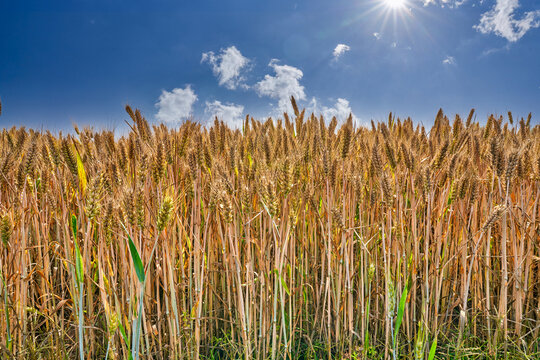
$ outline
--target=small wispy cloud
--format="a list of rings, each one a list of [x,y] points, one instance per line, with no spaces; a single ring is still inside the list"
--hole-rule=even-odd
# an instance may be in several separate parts
[[[254,87],[259,96],[266,96],[278,100],[278,106],[281,111],[286,111],[291,112],[291,107],[289,99],[293,95],[297,100],[303,100],[306,98],[303,86],[299,82],[303,76],[303,72],[299,69],[295,67],[287,65],[279,65],[279,61],[276,59],[272,59],[268,66],[272,67],[275,73],[274,76],[267,74],[264,79],[255,84]]]
[[[209,115],[208,122],[212,122],[215,117],[224,122],[230,127],[234,129],[238,129],[242,127],[243,122],[243,118],[244,106],[230,103],[224,104],[217,100],[211,102],[206,101],[205,113]]]
[[[392,42],[391,45],[392,48],[396,48],[397,46],[397,42]]]
[[[474,29],[484,34],[493,33],[498,36],[506,39],[510,42],[516,42],[526,34],[529,30],[540,26],[540,10],[532,11],[524,13],[520,18],[516,19],[514,12],[519,6],[519,0],[497,0],[492,9],[482,14],[479,24],[475,25]]]
[[[377,40],[380,40],[381,38],[381,34],[377,32],[374,32],[373,35]]]
[[[468,0],[424,0],[423,2],[424,6],[432,5],[439,5],[442,7],[456,8],[464,4]]]
[[[229,48],[221,49],[220,54],[216,55],[213,51],[206,52],[202,54],[201,63],[208,62],[211,66],[214,74],[218,79],[219,86],[224,86],[228,89],[233,90],[239,86],[243,88],[249,88],[244,82],[245,78],[242,73],[249,68],[250,60],[242,55],[240,51],[234,46],[230,46]]]
[[[337,61],[345,52],[350,51],[350,46],[349,46],[345,44],[338,44],[335,48],[333,52],[334,61]]]
[[[448,65],[456,65],[456,62],[454,57],[452,56],[447,56],[442,62],[443,64]]]
[[[491,48],[484,50],[480,56],[480,57],[484,57],[489,56],[496,53],[504,51],[509,51],[511,47],[510,44],[512,43],[505,43],[507,44],[503,46],[498,48]]]
[[[158,108],[158,112],[155,117],[160,121],[170,124],[176,124],[188,118],[192,115],[192,111],[193,105],[198,98],[195,93],[188,84],[184,89],[180,88],[176,88],[169,92],[164,90],[160,96],[158,102],[154,105]]]

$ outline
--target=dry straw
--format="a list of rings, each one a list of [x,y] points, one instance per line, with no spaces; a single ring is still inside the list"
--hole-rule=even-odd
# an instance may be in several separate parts
[[[111,132],[77,128],[73,135],[41,133],[23,128],[3,129],[0,139],[0,211],[2,298],[0,317],[0,358],[79,358],[77,327],[84,328],[84,358],[128,358],[131,354],[146,359],[238,358],[251,359],[377,358],[406,356],[421,359],[478,353],[494,354],[512,351],[518,356],[536,358],[540,353],[539,272],[540,126],[531,127],[531,120],[490,116],[484,126],[476,121],[473,109],[464,122],[458,115],[452,122],[440,110],[430,130],[394,116],[367,129],[348,119],[326,119],[306,112],[291,98],[293,113],[260,122],[248,116],[240,130],[229,129],[219,118],[209,128],[189,121],[174,129],[150,125],[139,111],[126,106],[131,131],[118,138]],[[80,256],[76,258],[70,221],[75,215]],[[78,296],[73,284],[74,267],[83,271]]]

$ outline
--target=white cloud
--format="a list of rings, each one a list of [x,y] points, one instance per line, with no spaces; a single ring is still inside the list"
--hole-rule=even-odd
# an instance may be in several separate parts
[[[279,65],[277,59],[272,59],[268,65],[274,69],[275,76],[265,75],[264,79],[254,85],[255,89],[259,96],[266,96],[278,100],[278,106],[280,111],[286,111],[290,113],[292,109],[289,100],[290,96],[294,96],[296,100],[303,100],[306,98],[303,86],[298,81],[303,77],[303,73],[300,69],[287,65]]]
[[[339,122],[345,122],[351,113],[353,117],[353,121],[356,123],[358,121],[357,117],[353,114],[348,100],[342,98],[338,98],[334,106],[330,107],[323,106],[322,113],[325,118],[329,120],[335,116]]]
[[[217,100],[211,103],[207,101],[206,104],[205,113],[210,115],[208,122],[212,122],[216,116],[220,120],[224,121],[228,126],[235,129],[242,128],[243,120],[244,120],[243,116],[244,107],[243,105],[227,104],[223,104]]]
[[[448,65],[455,65],[456,63],[455,58],[452,56],[447,56],[442,62],[443,64]]]
[[[160,96],[157,104],[158,112],[155,117],[161,121],[167,123],[174,124],[192,116],[192,108],[194,103],[197,99],[197,96],[191,88],[189,84],[184,88],[186,89],[176,88],[169,92],[164,90]]]
[[[212,67],[213,73],[218,78],[219,86],[224,86],[228,89],[235,89],[239,86],[245,88],[249,87],[244,82],[245,79],[241,72],[247,69],[250,62],[250,60],[242,55],[240,51],[234,46],[230,46],[228,49],[221,49],[220,54],[216,55],[211,51],[202,54],[201,63],[208,62]]]
[[[374,32],[373,35],[377,40],[380,40],[381,38],[381,34],[377,32]]]
[[[316,98],[312,98],[306,110],[310,113],[313,113],[317,116],[322,114],[326,122],[329,123],[334,116],[335,116],[338,121],[338,123],[342,123],[346,121],[351,113],[353,118],[353,123],[357,126],[361,125],[360,119],[353,113],[348,100],[342,98],[338,98],[334,106],[329,107],[325,106],[319,107],[318,102]]]
[[[484,34],[493,33],[498,36],[506,38],[509,42],[514,42],[518,40],[527,33],[530,29],[540,27],[540,10],[533,11],[524,13],[520,19],[514,19],[514,12],[519,6],[519,0],[497,0],[495,6],[490,10],[482,14],[479,24],[474,26],[474,28]]]
[[[349,46],[345,44],[338,44],[335,48],[333,52],[333,56],[335,61],[337,61],[339,57],[345,53],[346,52],[350,50],[350,46]]]
[[[391,45],[392,48],[396,48],[397,46],[397,42],[393,42]]]

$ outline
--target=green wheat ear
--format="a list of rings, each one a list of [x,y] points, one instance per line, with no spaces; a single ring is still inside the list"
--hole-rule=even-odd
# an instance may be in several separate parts
[[[159,232],[163,231],[165,228],[170,218],[173,207],[173,201],[171,197],[167,196],[166,196],[159,210],[157,220],[157,228]]]

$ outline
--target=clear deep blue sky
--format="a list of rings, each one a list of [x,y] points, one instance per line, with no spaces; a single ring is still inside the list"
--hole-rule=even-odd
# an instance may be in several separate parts
[[[536,0],[433,0],[428,5],[421,0],[409,0],[394,7],[387,0],[211,1],[130,1],[109,0],[101,1],[0,1],[0,96],[3,106],[0,127],[19,125],[57,130],[69,130],[73,124],[122,129],[125,118],[124,104],[139,108],[151,122],[169,121],[172,125],[190,115],[203,122],[218,113],[233,121],[248,113],[258,117],[275,115],[289,92],[301,98],[300,104],[330,116],[352,111],[360,121],[383,120],[390,111],[429,124],[440,107],[448,114],[466,114],[474,106],[480,119],[491,113],[504,114],[511,109],[517,118],[533,112],[533,122],[540,122],[540,3]]]

